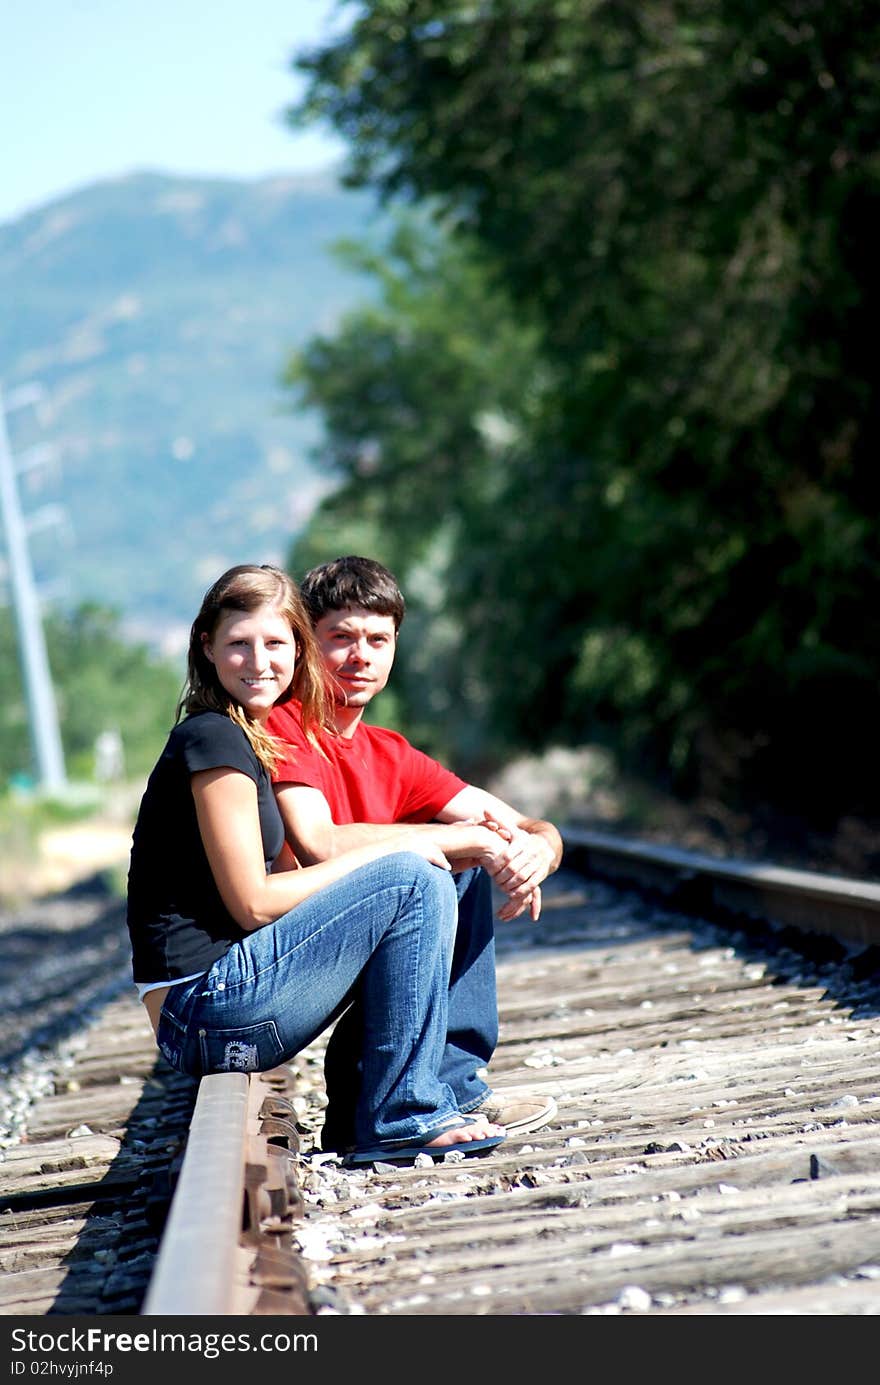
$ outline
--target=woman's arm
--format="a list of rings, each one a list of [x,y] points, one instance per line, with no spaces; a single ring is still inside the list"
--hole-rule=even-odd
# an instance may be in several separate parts
[[[256,784],[246,774],[232,768],[222,767],[193,773],[191,783],[201,837],[217,888],[228,911],[243,930],[251,931],[274,921],[322,888],[341,879],[360,866],[396,851],[414,851],[430,862],[448,870],[451,864],[431,834],[417,832],[359,847],[314,865],[266,874],[260,827]],[[474,851],[488,845],[494,836],[487,828],[473,826]]]

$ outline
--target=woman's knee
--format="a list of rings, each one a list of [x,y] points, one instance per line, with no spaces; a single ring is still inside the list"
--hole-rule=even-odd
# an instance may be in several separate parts
[[[401,867],[412,880],[413,884],[423,893],[436,895],[439,900],[451,900],[453,904],[457,903],[457,895],[452,872],[442,867],[433,864],[416,852],[404,851],[395,854],[394,859],[401,863]]]
[[[441,932],[454,932],[457,916],[458,901],[453,877],[451,872],[428,861],[416,852],[400,851],[385,859],[387,865],[394,873],[396,884],[407,887],[412,899],[425,919],[432,919]]]

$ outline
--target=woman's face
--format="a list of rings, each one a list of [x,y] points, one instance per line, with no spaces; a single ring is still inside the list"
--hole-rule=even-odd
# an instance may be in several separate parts
[[[296,641],[288,621],[275,605],[265,605],[250,613],[231,610],[223,612],[212,636],[202,635],[204,655],[215,667],[219,682],[234,701],[255,721],[265,722],[275,702],[289,687],[293,678],[296,660]]]

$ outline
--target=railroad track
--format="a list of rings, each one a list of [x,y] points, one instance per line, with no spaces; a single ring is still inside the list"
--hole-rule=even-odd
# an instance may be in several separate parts
[[[157,1059],[141,1010],[127,990],[108,1004],[88,1037],[70,1039],[54,1092],[33,1103],[26,1141],[5,1150],[0,1221],[0,1313],[488,1315],[603,1314],[875,1314],[880,1306],[880,887],[758,868],[572,831],[566,834],[566,866],[547,884],[544,917],[498,928],[498,966],[502,1029],[491,1077],[496,1089],[545,1091],[559,1106],[552,1125],[475,1160],[454,1154],[424,1167],[349,1171],[314,1151],[321,1121],[320,1042],[271,1075],[230,1074],[190,1084]],[[101,1061],[115,1063],[115,1085],[98,1083]]]

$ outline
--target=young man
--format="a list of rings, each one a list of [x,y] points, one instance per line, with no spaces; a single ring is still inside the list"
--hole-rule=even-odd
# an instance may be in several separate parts
[[[459,921],[449,989],[449,1021],[441,1077],[453,1088],[461,1111],[482,1113],[515,1135],[544,1126],[556,1112],[553,1099],[493,1095],[482,1075],[497,1043],[498,1031],[491,882],[506,896],[498,918],[511,920],[527,910],[537,920],[541,906],[541,883],[560,863],[563,842],[552,823],[527,817],[483,789],[467,783],[392,731],[362,723],[364,710],[388,682],[406,603],[391,572],[371,559],[349,555],[310,570],[300,587],[310,613],[334,696],[334,734],[323,737],[318,749],[304,735],[296,702],[274,708],[267,728],[290,748],[275,775],[275,790],[288,838],[302,864],[313,864],[360,844],[390,839],[422,823],[453,866],[459,898]],[[356,1089],[360,1021],[356,995],[350,1009],[339,1019],[328,1044],[325,1066],[328,1104],[322,1139],[323,1149],[344,1149],[350,1138],[350,1114]],[[459,824],[478,820],[493,825],[492,846],[477,860],[461,848]]]

